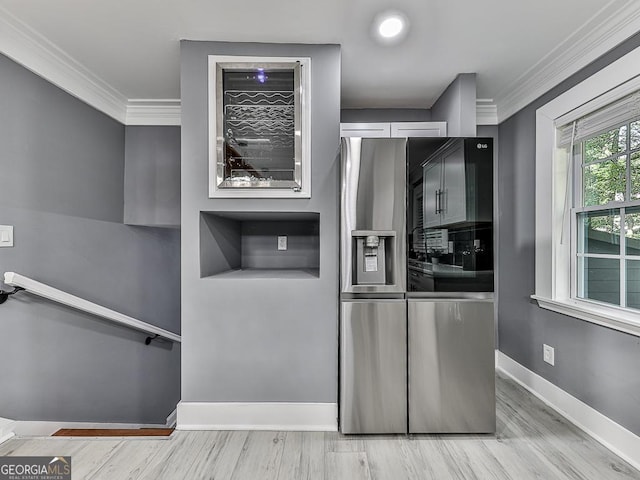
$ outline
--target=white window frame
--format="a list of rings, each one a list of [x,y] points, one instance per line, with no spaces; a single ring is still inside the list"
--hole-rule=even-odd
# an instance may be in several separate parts
[[[635,335],[640,337],[640,312],[590,301],[577,299],[572,294],[575,257],[571,241],[563,241],[563,233],[571,237],[571,230],[576,228],[573,215],[564,215],[567,176],[571,174],[566,149],[556,148],[556,136],[557,128],[624,97],[640,89],[640,48],[637,48],[536,110],[536,179],[535,294],[531,296],[543,308]]]

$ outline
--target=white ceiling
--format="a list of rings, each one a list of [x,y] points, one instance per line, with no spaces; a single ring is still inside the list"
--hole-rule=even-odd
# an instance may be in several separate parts
[[[559,72],[566,77],[571,71],[562,71],[570,62],[575,69],[583,64],[574,57],[589,59],[589,53],[603,47],[604,39],[618,42],[636,31],[636,27],[617,28],[616,23],[629,22],[630,11],[640,15],[640,3],[636,0],[537,0],[533,1],[501,0],[400,0],[390,3],[386,0],[216,0],[0,0],[0,16],[9,17],[31,34],[42,37],[83,66],[126,100],[143,99],[179,99],[179,39],[260,42],[333,43],[342,45],[342,107],[430,107],[458,73],[477,72],[477,91],[479,99],[490,99],[499,106],[505,103],[505,114],[522,94],[518,91],[533,77],[536,83],[527,87],[529,93]],[[398,46],[380,46],[370,36],[370,24],[376,14],[388,8],[401,9],[412,22],[406,40]],[[553,71],[538,79],[537,72],[554,63]],[[0,51],[20,61],[19,55],[4,51],[0,42]]]

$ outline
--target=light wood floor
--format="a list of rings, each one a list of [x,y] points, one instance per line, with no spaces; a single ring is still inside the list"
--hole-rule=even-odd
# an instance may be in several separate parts
[[[196,480],[200,479],[233,480],[297,480],[310,479],[333,480],[391,480],[506,479],[521,480],[536,479],[551,480],[574,479],[602,480],[617,479],[640,479],[640,473],[565,420],[510,380],[497,376],[498,431],[496,436],[345,436],[336,433],[235,431],[231,432],[174,432],[171,438],[163,440],[99,439],[94,440],[54,438],[36,439],[13,439],[0,446],[0,455],[15,455],[72,456],[73,479],[103,479],[107,480],[144,479]]]

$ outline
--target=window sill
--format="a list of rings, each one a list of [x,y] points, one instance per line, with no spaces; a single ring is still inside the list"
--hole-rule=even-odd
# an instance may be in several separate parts
[[[613,308],[571,300],[557,300],[535,295],[530,297],[537,301],[538,305],[542,308],[583,320],[606,327],[640,337],[640,315],[633,314],[625,312],[620,309]]]

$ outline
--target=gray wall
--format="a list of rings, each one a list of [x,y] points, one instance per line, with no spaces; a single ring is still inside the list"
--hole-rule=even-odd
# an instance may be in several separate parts
[[[134,225],[176,227],[180,226],[180,126],[127,126],[125,130],[124,214],[124,223]]]
[[[0,248],[0,272],[14,271],[169,330],[179,331],[179,231],[123,226],[123,210],[125,127],[0,55],[0,224],[15,225],[15,248]],[[144,346],[144,335],[23,292],[0,306],[0,416],[20,420],[163,423],[179,401],[180,348],[156,344]]]
[[[466,73],[464,74],[459,74],[456,78],[445,90],[431,108],[432,121],[447,121],[447,136],[452,137],[472,137],[476,136],[476,73]]]
[[[639,45],[640,35],[637,35],[564,82],[501,124],[499,130],[499,148],[498,187],[499,203],[498,298],[499,350],[640,436],[640,417],[637,412],[640,401],[640,378],[637,371],[640,364],[640,338],[539,308],[529,297],[534,293],[535,179],[535,110],[565,91]],[[544,363],[542,359],[542,343],[555,347],[555,367]]]
[[[182,135],[182,322],[184,345],[182,360],[182,400],[217,402],[337,402],[338,222],[338,170],[340,103],[340,49],[333,45],[237,44],[232,43],[183,41],[181,46]],[[312,147],[312,197],[308,199],[208,199],[207,58],[208,54],[311,57]],[[222,277],[200,278],[199,240],[200,236],[200,211],[244,211],[256,212],[306,211],[320,213],[320,277],[304,279],[226,279]]]

